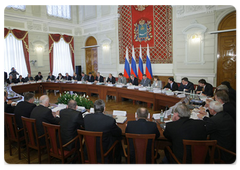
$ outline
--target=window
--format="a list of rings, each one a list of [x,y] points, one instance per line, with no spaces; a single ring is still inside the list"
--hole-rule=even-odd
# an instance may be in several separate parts
[[[26,77],[28,73],[23,50],[23,45],[22,40],[19,40],[14,37],[12,33],[8,33],[10,34],[4,39],[4,72],[5,70],[8,74],[11,72],[11,68],[14,67],[18,73],[24,77]]]
[[[48,15],[62,18],[67,19],[71,19],[71,9],[70,5],[47,5],[47,11]]]
[[[62,37],[58,43],[54,42],[53,55],[53,75],[57,76],[61,72],[64,77],[66,72],[67,73],[70,75],[73,75],[73,69],[71,55],[70,51],[69,44],[65,42],[63,38]]]
[[[20,10],[24,11],[26,9],[26,5],[9,5],[5,8],[10,8],[8,9],[13,8],[15,10]]]

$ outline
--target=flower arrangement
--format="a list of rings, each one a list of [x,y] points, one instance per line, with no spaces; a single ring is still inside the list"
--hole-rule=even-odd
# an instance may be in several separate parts
[[[71,95],[70,93],[65,91],[62,95],[60,92],[60,96],[57,100],[57,104],[69,104],[67,103],[71,100],[75,100],[76,101],[78,106],[82,106],[86,108],[87,109],[91,109],[89,108],[93,107],[93,103],[89,98],[87,95],[86,97],[84,93],[83,97],[82,95],[79,95],[75,93]]]

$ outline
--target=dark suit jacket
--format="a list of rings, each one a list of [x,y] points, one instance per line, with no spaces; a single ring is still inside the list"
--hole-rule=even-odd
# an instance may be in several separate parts
[[[189,89],[185,91],[187,92],[191,92],[189,91],[194,90],[194,86],[192,82],[189,81],[187,85],[186,86],[181,83],[180,87],[178,89],[179,91],[183,91],[183,89]]]
[[[40,77],[37,75],[35,77],[35,81],[42,80],[43,76],[41,74]]]
[[[156,134],[156,140],[160,135],[159,131],[156,124],[156,123],[148,121],[147,121],[144,119],[140,119],[136,121],[129,121],[126,128],[125,133],[142,134]],[[130,159],[131,163],[135,163],[135,152],[134,148],[133,143],[130,142]],[[149,141],[147,148],[147,152],[146,161],[147,163],[151,163],[151,141]]]
[[[15,83],[16,83],[16,80],[14,79],[13,78],[10,83],[10,79],[8,77],[7,82],[8,84]]]
[[[40,136],[44,134],[44,130],[43,127],[42,122],[44,122],[52,124],[58,124],[60,120],[60,119],[56,117],[56,118],[53,117],[51,109],[48,108],[41,105],[40,105],[36,107],[32,110],[30,117],[31,118],[36,119],[36,125],[38,136]],[[42,146],[43,145],[45,144],[45,138],[42,138],[40,142]]]
[[[66,80],[72,80],[72,78],[69,74],[68,78],[66,75],[64,78]]]
[[[227,113],[223,111],[221,112],[220,112],[210,118],[204,117],[204,119],[203,119],[206,125],[206,129],[208,134],[210,135],[210,139],[213,140],[217,140],[217,144],[231,151],[235,152],[236,150],[236,126],[234,121],[231,116]],[[221,152],[222,159],[227,163],[231,163],[234,161],[234,157],[224,152]]]
[[[137,87],[138,83],[138,79],[136,78],[135,77],[133,81],[130,77],[129,83],[132,83],[132,85],[136,85]]]
[[[28,101],[23,101],[18,103],[14,112],[15,114],[17,126],[20,128],[23,128],[22,119],[21,121],[21,116],[23,116],[29,118],[30,118],[30,115],[32,111],[36,106],[35,104],[27,102]]]
[[[79,129],[84,126],[84,121],[81,113],[75,110],[71,109],[64,109],[60,111],[60,122],[62,143],[63,145],[70,141],[71,140],[78,135],[77,133],[77,129]],[[74,147],[74,143],[71,144],[73,145],[69,145],[65,148],[68,150],[70,150]]]
[[[229,94],[228,92],[230,102],[235,106],[236,106],[236,92],[233,88],[229,88]]]
[[[7,102],[4,102],[4,112],[9,113],[14,113],[15,107],[17,106],[12,106],[11,104],[7,104]]]
[[[81,76],[80,81],[86,81],[88,78],[88,76],[84,74],[84,76]]]
[[[33,77],[28,78],[27,76],[25,79],[25,82],[32,81],[33,81]]]
[[[166,122],[166,127],[163,134],[166,138],[172,142],[172,150],[175,155],[180,162],[182,162],[183,156],[183,144],[182,140],[184,139],[191,140],[206,140],[207,136],[205,125],[203,121],[201,120],[195,120],[187,118],[180,118],[179,120],[167,123]],[[191,162],[191,157],[187,157],[187,162]],[[188,152],[187,155],[188,155],[191,153],[189,148],[187,151]]]
[[[206,95],[207,96],[212,97],[213,95],[213,86],[211,84],[207,83],[206,84],[204,91],[202,93]],[[202,91],[203,87],[199,86],[198,85],[197,91]]]
[[[73,80],[81,81],[80,80],[80,78],[78,74],[77,76],[73,76],[72,79]]]
[[[95,80],[100,82],[104,82],[104,80],[103,76],[100,75],[100,77],[97,77],[96,75]]]
[[[223,111],[229,113],[231,117],[232,117],[236,124],[236,107],[230,102],[226,102],[228,103],[224,103],[223,106]]]
[[[65,77],[61,76],[61,79],[58,75],[57,80],[63,80],[64,78]]]
[[[173,91],[179,90],[178,89],[178,84],[175,82],[174,81],[171,88],[170,82],[169,84],[168,82],[166,86],[164,86],[164,88],[168,88],[172,90]]]
[[[103,145],[103,149],[104,153],[107,151],[116,140],[120,140],[121,138],[122,132],[120,128],[116,125],[116,123],[115,119],[102,113],[95,113],[93,114],[89,114],[84,117],[84,122],[85,130],[89,131],[102,132],[103,132],[103,139],[102,137]],[[100,156],[100,149],[98,145],[97,148],[97,154],[98,160],[99,162],[101,159],[99,160]]]
[[[7,72],[4,72],[4,82],[8,81],[7,80]]]
[[[53,74],[50,78],[50,76],[47,77],[47,81],[49,78],[51,80],[55,80],[55,76]]]
[[[114,76],[112,76],[111,80],[108,76],[107,82],[112,82],[110,83],[115,84],[116,80]]]
[[[88,75],[87,80],[89,82],[94,82],[94,77],[93,76],[89,77]]]
[[[17,80],[17,83],[21,82],[25,82],[25,79],[23,77],[20,81],[19,77]]]

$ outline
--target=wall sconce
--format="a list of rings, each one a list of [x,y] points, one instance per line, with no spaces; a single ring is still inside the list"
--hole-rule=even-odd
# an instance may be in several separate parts
[[[107,50],[111,47],[107,44],[103,44],[102,46],[103,50]]]
[[[37,46],[36,49],[37,52],[42,52],[43,51],[43,47],[41,46]]]
[[[33,64],[34,67],[36,65],[34,64],[38,61],[36,60],[32,60],[29,62]]]
[[[194,34],[191,36],[191,40],[194,42],[199,42],[200,40],[200,36],[198,34]]]

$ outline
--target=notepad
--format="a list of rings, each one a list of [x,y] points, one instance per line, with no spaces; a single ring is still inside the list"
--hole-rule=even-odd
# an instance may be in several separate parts
[[[124,123],[127,119],[127,117],[125,116],[117,116],[115,119],[117,123]]]
[[[152,118],[156,119],[160,119],[160,113],[155,113],[157,114],[153,114],[152,117]]]
[[[126,116],[127,114],[127,112],[125,111],[113,110],[113,115],[120,116]]]

